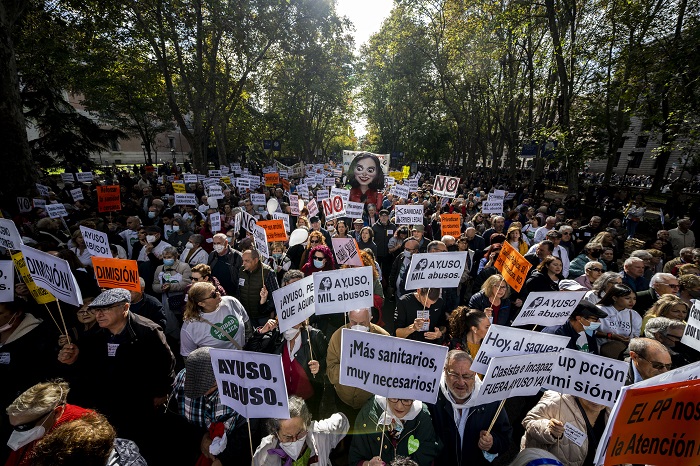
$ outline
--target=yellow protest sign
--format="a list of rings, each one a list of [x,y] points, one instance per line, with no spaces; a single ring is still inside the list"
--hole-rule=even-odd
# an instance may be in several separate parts
[[[403,166],[402,172],[403,174],[403,178],[407,179],[410,175],[410,166]]]
[[[221,182],[225,183],[225,184],[230,186],[231,184],[231,180],[229,176],[222,176],[220,179]]]
[[[11,256],[16,268],[35,301],[39,304],[44,304],[55,301],[57,300],[49,291],[36,285],[30,274],[29,270],[25,262],[23,254],[21,252],[17,252]]]
[[[403,172],[399,171],[391,171],[393,172],[389,172],[389,176],[393,177],[396,181],[399,181],[404,179]]]
[[[184,183],[172,183],[172,185],[174,193],[186,193],[186,188]]]
[[[504,278],[507,284],[518,292],[522,289],[528,272],[532,265],[516,250],[506,241],[502,244],[502,248],[494,265]]]
[[[440,214],[441,228],[441,233],[443,236],[447,235],[452,236],[455,238],[459,238],[461,234],[461,227],[460,214]]]

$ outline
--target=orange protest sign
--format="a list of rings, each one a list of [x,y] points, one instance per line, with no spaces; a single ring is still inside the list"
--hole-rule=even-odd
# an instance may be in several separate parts
[[[291,184],[289,180],[285,179],[281,179],[281,183],[284,190],[289,191],[291,187]]]
[[[121,210],[120,191],[120,185],[110,185],[108,186],[97,186],[98,206],[98,212],[112,212]]]
[[[614,420],[604,464],[654,464],[668,466],[695,466],[700,464],[700,406],[697,395],[700,391],[700,380],[691,380],[635,389],[631,388],[626,391],[618,412]]]
[[[461,234],[460,214],[440,214],[441,228],[441,233],[443,236],[448,235],[452,236],[455,238],[459,238]]]
[[[268,242],[285,241],[287,240],[287,236],[286,231],[284,225],[284,221],[281,219],[276,220],[258,221],[257,225],[261,227],[265,230],[267,237]]]
[[[518,292],[522,289],[528,272],[532,265],[516,250],[506,241],[503,243],[502,248],[494,265],[504,278],[509,285]]]
[[[123,288],[132,291],[141,291],[137,262],[133,260],[128,260],[112,258],[97,257],[93,256],[92,261],[94,269],[94,273],[99,286],[103,288]]]
[[[280,183],[280,178],[279,173],[268,173],[264,175],[265,177],[265,186],[269,187],[274,186]]]

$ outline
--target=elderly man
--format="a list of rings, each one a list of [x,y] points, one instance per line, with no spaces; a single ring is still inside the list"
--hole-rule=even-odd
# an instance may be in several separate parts
[[[505,225],[505,217],[501,216],[495,216],[492,221],[492,228],[487,229],[484,233],[483,236],[487,247],[492,244],[491,240],[491,236],[495,233],[506,234],[504,229]]]
[[[695,249],[691,247],[686,247],[681,249],[679,253],[679,257],[670,260],[665,264],[663,268],[663,272],[670,273],[674,273],[678,267],[685,264],[694,262],[694,255]]]
[[[507,450],[511,441],[512,431],[505,409],[500,412],[493,427],[488,431],[491,423],[498,409],[499,401],[472,407],[465,406],[474,392],[481,385],[481,381],[471,369],[472,359],[467,352],[459,350],[452,350],[447,355],[441,379],[437,402],[433,404],[428,404],[435,431],[445,445],[434,464],[445,465],[473,464],[488,466],[495,456]]]
[[[602,230],[601,225],[602,219],[598,216],[592,216],[588,224],[581,227],[576,233],[576,240],[579,250]]]
[[[534,243],[538,243],[542,241],[546,238],[548,232],[552,231],[556,224],[556,218],[552,216],[547,216],[546,220],[544,225],[536,230],[534,238]]]
[[[673,252],[675,256],[679,255],[682,248],[689,247],[695,248],[695,239],[694,232],[690,230],[691,222],[689,218],[682,218],[677,221],[677,228],[668,231],[671,244],[673,248]]]
[[[486,247],[486,243],[485,238],[477,234],[477,230],[473,227],[468,227],[465,231],[464,235],[468,242],[468,246],[471,250],[475,251],[475,255],[479,256]]]
[[[683,351],[687,348],[691,352],[695,351],[680,344],[680,341],[684,335],[686,324],[685,322],[664,317],[657,317],[649,319],[646,324],[644,334],[647,338],[653,339],[663,344],[669,351],[674,369],[694,362],[694,358],[688,357],[687,351]]]
[[[239,299],[248,314],[254,328],[260,327],[265,325],[269,319],[274,317],[275,309],[272,297],[272,293],[279,288],[276,273],[268,266],[260,261],[260,256],[257,250],[248,250],[242,253],[242,265],[239,272]]]
[[[209,254],[208,263],[212,270],[212,276],[216,277],[228,295],[233,296],[238,296],[239,280],[239,272],[243,262],[241,253],[230,246],[226,235],[222,233],[216,233],[213,238],[213,251]]]
[[[644,267],[644,262],[641,258],[630,257],[624,262],[623,271],[619,273],[622,278],[623,284],[629,286],[634,291],[638,293],[639,292],[649,289],[649,282],[644,277],[645,265]]]
[[[642,338],[640,337],[631,339],[629,345],[629,363],[630,365],[625,385],[628,385],[645,380],[668,371],[673,367],[670,352],[661,342],[648,338]]]
[[[649,289],[638,292],[636,302],[633,309],[643,316],[661,296],[668,294],[678,295],[680,288],[678,279],[673,275],[669,273],[656,273],[651,277]]]
[[[567,250],[560,245],[562,235],[559,231],[552,229],[546,233],[545,239],[551,241],[554,246],[552,251],[552,255],[558,258],[562,261],[562,274],[566,279],[569,275],[570,267],[570,259]],[[529,248],[527,254],[534,254],[536,250],[538,242]]]

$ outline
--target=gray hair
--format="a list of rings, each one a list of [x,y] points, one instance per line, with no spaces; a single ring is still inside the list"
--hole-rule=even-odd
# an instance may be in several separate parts
[[[598,266],[602,268],[602,264],[600,262],[594,261],[588,261],[584,266],[584,270],[587,271],[590,269],[596,267],[594,266]]]
[[[650,288],[654,288],[656,284],[663,284],[667,280],[673,280],[677,278],[672,274],[670,273],[666,273],[660,272],[662,273],[657,273],[652,276],[650,280]]]
[[[681,328],[685,329],[686,324],[680,321],[663,317],[655,317],[648,320],[646,324],[644,333],[647,338],[655,338],[656,334],[660,333],[664,336],[667,335],[669,330],[675,328]]]
[[[442,241],[434,240],[429,243],[426,250],[428,251],[426,252],[433,252],[441,243],[443,246],[447,246]]]
[[[472,363],[473,359],[469,353],[465,351],[461,350],[452,350],[448,352],[445,362],[444,368],[447,369],[453,361],[464,361],[466,360]]]
[[[573,232],[573,227],[572,227],[569,225],[563,225],[559,228],[559,232],[561,233],[568,232]]]
[[[592,289],[599,298],[601,298],[609,284],[612,280],[619,279],[620,275],[615,272],[605,272],[592,284],[593,288]]]
[[[142,292],[145,289],[146,283],[144,278],[143,277],[139,277],[139,281],[141,289]]]
[[[291,396],[288,401],[289,414],[289,418],[301,417],[305,428],[310,424],[312,417],[310,412],[305,402],[301,397],[295,396]],[[280,426],[280,419],[268,419],[267,425],[269,433],[276,437],[279,432]]]
[[[190,234],[189,240],[193,242],[201,245],[203,243],[204,239],[203,235],[199,234],[192,234],[191,236]]]
[[[687,254],[691,254],[695,252],[695,248],[689,247],[685,247],[681,249],[680,249],[679,253],[680,255]]]
[[[16,415],[24,415],[28,417],[35,418],[48,413],[60,405],[66,403],[67,396],[70,389],[68,383],[61,380],[39,383],[29,388],[20,395],[7,407],[6,412],[9,416]]]
[[[630,255],[630,258],[634,257],[639,258],[643,260],[652,260],[653,258],[652,254],[645,250],[635,250],[637,251],[633,251]]]
[[[283,286],[287,284],[292,280],[298,279],[302,279],[305,277],[304,273],[299,270],[295,269],[291,269],[293,270],[289,270],[283,275],[282,282]]]
[[[164,254],[175,256],[176,260],[179,256],[178,249],[173,246],[169,246],[165,248],[164,248],[162,252],[163,255],[166,255]]]
[[[647,357],[649,349],[655,348],[659,351],[663,351],[669,354],[668,349],[661,343],[656,340],[649,338],[638,337],[630,340],[629,347],[629,351],[634,352],[643,358]]]
[[[638,262],[643,262],[643,260],[637,257],[630,257],[624,261],[624,268],[625,268]]]

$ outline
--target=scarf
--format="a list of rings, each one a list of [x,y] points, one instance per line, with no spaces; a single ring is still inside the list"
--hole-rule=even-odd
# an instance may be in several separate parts
[[[375,400],[383,411],[377,422],[377,431],[381,425],[389,426],[389,432],[395,432],[397,439],[404,427],[403,421],[407,421],[415,419],[422,410],[422,402],[419,400],[414,400],[409,410],[404,417],[400,419],[393,414],[388,408],[386,398],[378,395],[376,395]]]

